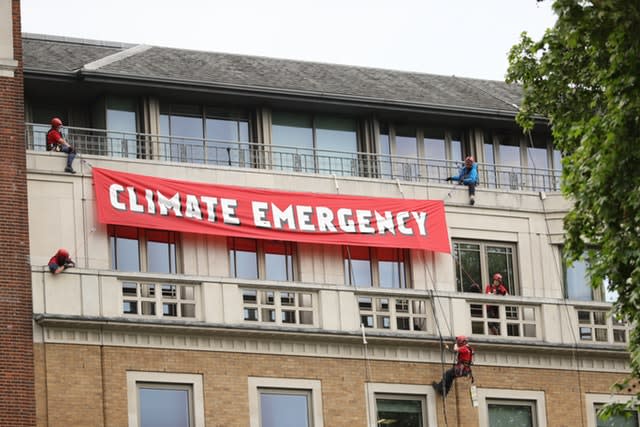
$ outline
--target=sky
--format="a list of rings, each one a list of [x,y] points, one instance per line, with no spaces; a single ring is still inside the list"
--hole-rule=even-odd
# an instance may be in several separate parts
[[[508,64],[507,56],[510,48],[519,41],[520,33],[525,31],[537,41],[555,22],[550,0],[244,0],[109,0],[105,1],[77,0],[21,0],[22,32],[168,47],[380,68],[434,74],[494,80],[504,80]]]

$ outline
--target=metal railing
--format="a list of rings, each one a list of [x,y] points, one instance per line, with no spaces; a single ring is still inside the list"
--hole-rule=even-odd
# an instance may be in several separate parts
[[[457,174],[460,162],[446,160],[387,155],[378,153],[335,151],[248,142],[227,141],[198,138],[169,136],[72,127],[64,130],[65,137],[80,153],[115,158],[131,158],[183,163],[189,163],[265,169],[327,175],[365,177],[379,179],[389,179],[423,183],[432,182],[443,183],[445,178]],[[510,191],[558,191],[560,184],[560,170],[542,169],[478,163],[479,186]],[[26,123],[26,149],[37,151],[46,151],[46,134],[49,128],[45,125]]]

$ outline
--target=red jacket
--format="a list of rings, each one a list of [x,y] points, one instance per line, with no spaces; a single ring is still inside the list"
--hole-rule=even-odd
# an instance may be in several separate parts
[[[48,132],[46,138],[46,142],[47,150],[50,151],[54,149],[60,142],[59,142],[62,138],[62,136],[58,130],[54,128],[51,128]]]
[[[488,284],[485,289],[485,293],[487,294],[506,295],[508,294],[508,291],[506,287],[501,283],[495,288],[493,288],[491,284]]]

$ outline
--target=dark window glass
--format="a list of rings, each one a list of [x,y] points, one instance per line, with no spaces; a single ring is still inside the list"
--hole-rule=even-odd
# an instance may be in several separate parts
[[[136,103],[133,99],[109,97],[107,101],[106,121],[108,150],[110,155],[135,158],[137,154],[137,145],[135,132],[137,131],[136,116]]]
[[[467,243],[454,243],[454,256],[456,271],[457,289],[464,292],[476,292],[479,290],[471,287],[475,282],[480,288],[480,292],[482,292],[482,286],[483,282],[482,277],[481,266],[480,245]]]
[[[376,425],[389,425],[397,427],[421,427],[424,425],[422,403],[420,400],[411,400],[381,399],[376,399],[377,415],[377,421]]]
[[[489,425],[492,427],[510,427],[514,426],[525,427],[533,427],[533,422],[532,405],[525,405],[507,404],[503,405],[499,404],[488,404]]]

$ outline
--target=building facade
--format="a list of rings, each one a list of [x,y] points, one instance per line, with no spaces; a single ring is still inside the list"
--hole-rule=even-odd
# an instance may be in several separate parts
[[[628,325],[611,317],[609,296],[589,289],[582,265],[564,266],[562,261],[563,219],[571,204],[559,194],[560,154],[554,149],[547,123],[541,120],[531,134],[523,135],[514,121],[520,89],[498,82],[326,64],[22,34],[24,121],[16,124],[15,135],[24,130],[28,225],[31,278],[33,328],[33,359],[37,426],[497,426],[597,426],[596,407],[629,394],[611,395],[610,386],[628,375]],[[446,400],[431,387],[454,360],[445,347],[458,335],[468,336],[475,351],[473,400],[471,378],[458,378]],[[46,150],[46,136],[52,116],[65,122],[64,136],[80,153],[74,164],[77,174],[64,173],[65,154]],[[480,178],[475,205],[470,205],[466,187],[447,182],[467,155],[477,158]],[[54,276],[47,268],[47,261],[60,246],[69,249],[77,267]],[[510,294],[502,296],[473,292],[474,283],[483,289],[495,272],[500,273]],[[253,228],[240,213],[243,198],[265,204],[252,204]],[[447,248],[426,246],[441,232]],[[426,228],[440,215],[443,221],[436,230]],[[317,231],[339,237],[328,243]],[[423,215],[423,202],[436,209]]]

